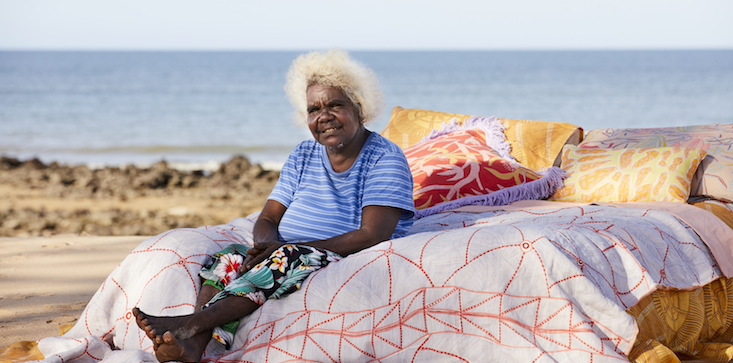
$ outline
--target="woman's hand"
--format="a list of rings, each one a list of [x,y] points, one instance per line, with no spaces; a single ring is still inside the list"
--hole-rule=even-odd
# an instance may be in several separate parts
[[[255,223],[253,231],[254,246],[247,251],[248,255],[245,259],[240,269],[240,273],[243,273],[255,266],[266,258],[279,247],[284,243],[278,242],[278,226],[281,219],[287,208],[278,202],[273,200],[268,200],[265,205],[260,215]]]
[[[276,250],[280,247],[284,245],[284,243],[277,241],[265,241],[261,242],[255,242],[253,247],[247,250],[248,255],[244,261],[240,269],[240,273],[244,273],[261,262],[267,258]]]

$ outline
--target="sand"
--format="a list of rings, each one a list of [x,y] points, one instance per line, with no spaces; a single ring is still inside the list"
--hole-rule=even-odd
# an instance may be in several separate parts
[[[59,327],[76,322],[87,303],[106,278],[137,245],[148,237],[174,228],[221,224],[260,210],[277,179],[278,173],[264,170],[241,157],[234,157],[209,176],[180,172],[163,165],[147,169],[127,167],[124,171],[109,169],[95,171],[83,168],[46,165],[36,161],[20,162],[0,157],[0,349],[19,341],[35,341],[48,336],[59,336]]]
[[[90,299],[109,273],[122,261],[129,252],[147,237],[142,236],[124,237],[109,237],[66,235],[48,237],[16,238],[0,238],[0,333],[0,349],[18,341],[35,341],[44,337],[59,335],[59,326],[75,322]]]
[[[19,341],[34,341],[49,336],[59,336],[59,326],[71,325],[77,320],[87,303],[109,274],[138,244],[148,237],[174,228],[221,224],[260,210],[277,179],[277,173],[265,171],[240,157],[235,157],[209,176],[182,174],[163,165],[149,169],[125,169],[127,175],[109,168],[91,176],[94,171],[45,165],[28,161],[19,164],[5,157],[0,164],[0,349]],[[185,187],[172,181],[188,178],[197,181]],[[71,182],[75,177],[85,183]]]

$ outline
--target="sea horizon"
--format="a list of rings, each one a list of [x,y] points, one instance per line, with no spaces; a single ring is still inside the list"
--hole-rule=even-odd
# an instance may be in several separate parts
[[[132,165],[145,166],[163,160],[182,168],[215,168],[235,155],[245,155],[253,162],[275,170],[298,142],[311,137],[306,127],[296,127],[291,119],[292,110],[283,90],[287,68],[300,51],[56,50],[0,50],[0,155],[25,160],[36,157],[45,163],[84,164],[94,167]],[[577,50],[351,51],[351,56],[374,70],[382,85],[386,106],[383,116],[366,127],[378,133],[387,125],[392,107],[416,108],[480,116],[565,122],[580,126],[586,131],[598,128],[681,126],[733,122],[733,50],[722,49],[670,50]]]

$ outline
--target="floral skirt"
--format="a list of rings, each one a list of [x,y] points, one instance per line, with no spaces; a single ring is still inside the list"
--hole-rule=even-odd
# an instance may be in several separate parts
[[[240,244],[233,244],[214,255],[214,260],[212,264],[203,268],[199,275],[206,280],[204,284],[212,285],[220,290],[204,307],[205,308],[219,300],[231,295],[245,297],[260,305],[264,304],[267,299],[278,299],[286,296],[300,288],[302,282],[312,273],[326,266],[331,262],[340,260],[342,257],[330,251],[308,246],[293,244],[284,245],[272,253],[267,259],[240,275],[239,270],[246,256],[247,247]],[[240,320],[236,320],[214,329],[213,337],[225,345],[229,349]]]

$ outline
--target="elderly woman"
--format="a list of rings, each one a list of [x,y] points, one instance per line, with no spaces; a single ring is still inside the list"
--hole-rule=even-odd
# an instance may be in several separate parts
[[[226,345],[231,344],[238,320],[253,312],[268,299],[284,297],[296,290],[308,275],[332,262],[386,240],[404,235],[411,225],[413,213],[412,180],[408,164],[401,150],[393,143],[365,128],[364,124],[381,112],[381,96],[376,79],[372,72],[352,60],[342,50],[325,53],[315,52],[297,57],[289,71],[286,90],[296,110],[296,119],[306,121],[313,137],[297,146],[283,167],[280,177],[253,228],[254,247],[247,249],[244,245],[235,244],[218,253],[214,265],[203,269],[200,275],[205,279],[193,314],[174,317],[155,317],[134,308],[137,324],[153,342],[158,360],[199,361],[212,336]]]

